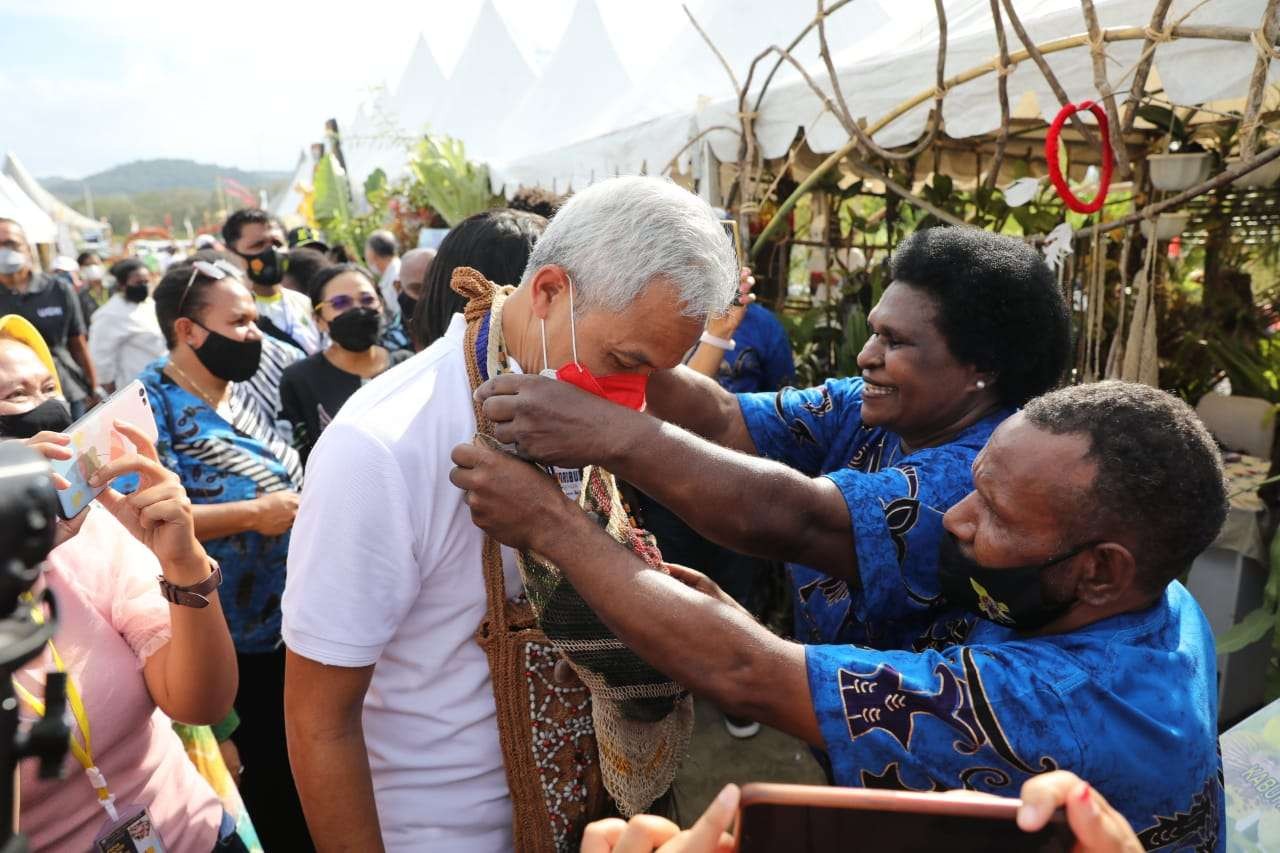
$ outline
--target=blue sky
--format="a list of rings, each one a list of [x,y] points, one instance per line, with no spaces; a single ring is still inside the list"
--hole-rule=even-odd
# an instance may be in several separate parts
[[[464,47],[483,0],[363,0],[339,3],[229,0],[200,4],[151,0],[0,0],[0,153],[12,149],[34,174],[80,177],[125,161],[155,157],[178,157],[249,169],[291,170],[300,147],[319,136],[325,118],[347,121],[378,84],[396,85],[419,33],[423,33],[446,74]],[[600,0],[601,11],[622,60],[630,67],[642,67],[680,19],[679,0]],[[493,0],[525,57],[535,69],[549,57],[572,13],[574,0]]]

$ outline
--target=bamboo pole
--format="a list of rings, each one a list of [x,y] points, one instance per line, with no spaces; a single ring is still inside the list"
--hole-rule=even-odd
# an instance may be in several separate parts
[[[1129,180],[1133,176],[1127,149],[1120,129],[1121,125],[1113,90],[1109,81],[1106,68],[1106,55],[1101,35],[1102,30],[1093,0],[1081,0],[1091,42],[1090,48],[1095,87],[1101,96],[1109,123],[1116,131],[1110,139],[1122,180]]]
[[[1136,119],[1137,110],[1153,64],[1156,44],[1163,35],[1164,19],[1173,0],[1157,0],[1150,23],[1147,28],[1142,52],[1130,90],[1129,102],[1126,106],[1124,121],[1119,133],[1123,135],[1131,130]]]
[[[1009,59],[1007,40],[999,4],[999,0],[990,0],[990,8],[997,38],[999,63],[997,87],[997,94],[1001,112],[1001,123],[994,150],[992,164],[986,180],[983,184],[988,190],[994,190],[998,180],[1008,142],[1011,118],[1011,111],[1008,93],[1008,77],[1012,70]]]
[[[1254,40],[1258,55],[1249,86],[1246,108],[1240,127],[1241,160],[1248,160],[1253,154],[1256,148],[1259,117],[1264,95],[1270,63],[1275,52],[1274,46],[1277,28],[1277,10],[1280,0],[1269,0],[1258,31],[1262,41]]]
[[[752,245],[751,256],[755,256],[783,223],[787,215],[801,197],[819,183],[831,169],[847,156],[861,143],[854,138],[827,157],[791,194],[779,207],[773,218]],[[1245,27],[1207,25],[1179,25],[1170,29],[1171,38],[1219,40],[1249,42],[1253,31]],[[930,89],[904,101],[866,130],[867,134],[872,136],[905,114],[934,96],[934,90]],[[1052,40],[1037,47],[1042,54],[1050,54],[1089,45],[1089,36],[1082,34]],[[989,62],[967,70],[948,79],[943,87],[946,91],[995,71],[997,63]],[[1124,27],[1101,31],[1103,42],[1133,41],[1147,38],[1146,27]],[[1010,55],[1010,61],[1015,63],[1028,59],[1030,54],[1024,49]]]

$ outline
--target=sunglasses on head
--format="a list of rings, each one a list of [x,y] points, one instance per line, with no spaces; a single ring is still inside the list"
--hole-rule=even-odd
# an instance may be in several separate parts
[[[177,309],[177,315],[181,318],[183,308],[191,288],[198,275],[214,280],[220,280],[229,276],[237,280],[241,280],[241,274],[239,269],[225,260],[219,259],[212,262],[198,260],[193,262],[193,269],[180,298]]]
[[[380,299],[376,294],[365,292],[356,297],[346,294],[340,294],[329,299],[323,300],[322,304],[328,304],[335,312],[342,313],[356,306],[367,308],[380,308]]]

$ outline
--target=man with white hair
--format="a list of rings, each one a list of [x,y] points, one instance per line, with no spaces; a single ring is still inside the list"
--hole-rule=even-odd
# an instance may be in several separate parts
[[[526,725],[548,742],[539,708],[530,708],[529,645],[512,667],[499,670],[492,650],[495,619],[507,625],[507,614],[527,612],[515,552],[491,546],[470,521],[465,496],[449,484],[450,450],[478,433],[472,391],[487,373],[543,371],[633,409],[643,406],[645,380],[652,371],[674,367],[698,338],[708,316],[727,308],[737,285],[736,257],[708,204],[664,179],[629,177],[607,180],[577,194],[558,213],[533,250],[519,288],[498,289],[470,269],[454,273],[455,287],[471,296],[466,318],[457,314],[443,339],[355,393],[326,430],[311,456],[306,489],[293,532],[283,610],[287,658],[286,709],[291,760],[312,835],[332,849],[489,851],[548,848],[528,841],[531,812],[560,833],[552,846],[565,847],[590,811],[556,803],[584,797],[576,780],[532,804],[525,783],[564,769],[545,753],[520,755],[512,746]],[[590,748],[569,757],[579,773],[590,775],[599,761],[589,727]],[[558,471],[566,492],[580,487],[575,472]],[[553,659],[556,686],[573,679]],[[658,702],[688,702],[683,690]]]

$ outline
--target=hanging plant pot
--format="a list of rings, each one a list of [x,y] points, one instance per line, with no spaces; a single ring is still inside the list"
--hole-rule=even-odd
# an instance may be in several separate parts
[[[1190,152],[1152,155],[1147,158],[1153,187],[1158,190],[1171,191],[1184,190],[1205,180],[1210,174],[1213,156],[1211,152]]]
[[[1239,188],[1266,187],[1275,183],[1280,176],[1280,159],[1276,159],[1232,181],[1232,186]],[[1226,163],[1227,168],[1235,167],[1241,163],[1240,158],[1231,158]]]
[[[1159,242],[1168,241],[1181,235],[1189,222],[1190,214],[1185,212],[1159,214],[1155,226],[1155,239]],[[1152,240],[1152,223],[1148,220],[1143,220],[1139,225],[1142,233],[1147,240]]]

